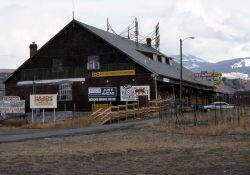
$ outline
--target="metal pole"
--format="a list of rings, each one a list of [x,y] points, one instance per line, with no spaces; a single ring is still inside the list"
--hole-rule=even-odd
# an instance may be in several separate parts
[[[34,119],[33,112],[33,108],[32,110],[32,123],[34,123]]]
[[[43,110],[43,124],[44,122],[44,108]]]
[[[180,104],[180,111],[182,114],[182,39],[180,39],[180,90],[179,94]]]
[[[186,37],[188,38],[180,39],[180,98],[179,96],[180,100],[180,111],[182,114],[182,45],[184,40],[189,39],[195,39],[195,37]]]
[[[55,112],[55,107],[54,110],[54,123],[56,121]]]

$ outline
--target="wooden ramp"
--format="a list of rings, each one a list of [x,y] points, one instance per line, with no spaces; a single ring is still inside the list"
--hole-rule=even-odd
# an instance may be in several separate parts
[[[112,106],[106,109],[100,109],[93,113],[92,113],[90,117],[91,117],[92,123],[96,124],[101,125],[109,123],[117,122],[121,120],[125,120],[129,119],[145,117],[146,116],[151,114],[149,113],[159,112],[160,110],[160,108],[163,103],[167,103],[169,101],[163,100],[159,101],[154,100],[149,102],[149,106],[147,107],[140,107],[139,108],[138,103],[129,104],[125,105]]]

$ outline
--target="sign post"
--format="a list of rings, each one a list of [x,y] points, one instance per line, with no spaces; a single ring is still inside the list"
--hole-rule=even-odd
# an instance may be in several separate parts
[[[34,119],[33,112],[34,114],[33,110],[35,109],[32,109],[32,123],[34,123]]]
[[[43,110],[43,125],[44,123],[44,118],[45,120],[44,115],[44,107]]]
[[[54,110],[54,123],[56,121],[55,112],[55,107]]]

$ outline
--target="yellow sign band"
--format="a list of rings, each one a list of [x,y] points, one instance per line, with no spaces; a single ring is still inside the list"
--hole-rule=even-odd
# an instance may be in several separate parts
[[[108,71],[96,72],[92,72],[92,77],[105,77],[118,76],[122,76],[135,75],[135,70],[119,70],[115,71]]]

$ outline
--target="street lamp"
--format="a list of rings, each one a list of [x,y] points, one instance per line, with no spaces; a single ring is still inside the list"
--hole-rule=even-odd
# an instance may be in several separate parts
[[[180,111],[182,114],[182,44],[185,40],[190,39],[195,39],[195,37],[186,37],[188,38],[180,39],[180,93],[179,91],[180,95],[179,93],[180,105]]]

